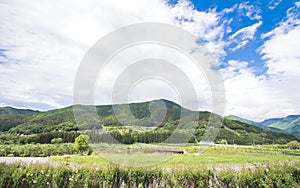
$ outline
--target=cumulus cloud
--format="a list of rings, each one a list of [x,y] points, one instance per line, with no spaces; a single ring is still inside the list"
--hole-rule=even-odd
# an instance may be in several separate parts
[[[64,0],[57,2],[35,0],[28,2],[16,0],[5,0],[0,2],[0,47],[1,51],[0,76],[0,94],[1,102],[8,104],[15,104],[21,107],[26,107],[30,105],[37,108],[45,109],[61,107],[72,104],[72,93],[74,80],[77,68],[84,55],[91,46],[99,39],[110,32],[118,28],[131,24],[145,22],[162,22],[176,25],[188,30],[199,38],[203,38],[215,55],[224,54],[222,41],[219,37],[222,33],[222,26],[219,25],[219,19],[218,15],[214,10],[206,12],[196,11],[192,4],[187,1],[180,1],[175,5],[168,5],[165,1],[157,0],[140,0],[120,1],[116,0],[108,1],[103,1],[93,0],[88,2],[69,0]],[[161,97],[167,97],[168,93],[162,93]],[[109,103],[109,100],[103,102]]]
[[[299,8],[293,7],[288,10],[287,15],[287,19],[283,22],[279,23],[281,24],[273,30],[261,36],[263,38],[269,39],[265,43],[260,49],[260,53],[262,54],[264,59],[267,60],[267,65],[269,69],[268,72],[271,75],[275,75],[279,76],[286,75],[290,75],[294,72],[299,73],[300,60],[299,49],[300,45],[298,41],[300,40],[300,19]]]
[[[261,13],[261,9],[247,1],[237,4],[234,5],[230,8],[226,8],[221,11],[220,15],[225,16],[226,18],[227,14],[236,13],[236,15],[235,16],[227,20],[223,20],[223,27],[226,34],[230,35],[225,44],[224,45],[229,47],[231,51],[235,51],[240,49],[244,47],[256,38],[254,37],[256,33],[258,28],[263,24],[262,19]],[[233,31],[231,27],[234,26],[230,23],[235,22],[239,23],[238,24],[242,23],[245,18],[250,19],[252,23],[255,22],[254,24],[243,27],[232,33]]]
[[[99,39],[115,29],[131,24],[145,22],[162,22],[176,25],[189,31],[199,38],[199,42],[206,45],[218,61],[222,61],[226,54],[225,48],[229,45],[235,51],[245,46],[255,38],[258,28],[262,25],[260,9],[248,2],[238,4],[218,12],[214,9],[199,12],[190,1],[180,0],[176,5],[169,5],[165,1],[157,0],[102,1],[94,0],[89,1],[63,0],[57,2],[34,0],[28,2],[17,0],[1,0],[0,5],[0,92],[1,106],[6,105],[39,109],[48,109],[71,105],[74,79],[78,65],[89,48]],[[276,117],[296,113],[300,111],[298,91],[300,69],[299,54],[299,9],[299,1],[295,7],[289,10],[285,19],[273,30],[261,36],[265,42],[257,51],[262,55],[267,71],[266,75],[257,76],[254,69],[249,67],[249,62],[233,59],[228,61],[228,66],[219,70],[223,74],[227,101],[227,114],[233,114],[255,120],[260,120],[271,117]],[[177,100],[174,93],[160,83],[149,82],[137,86],[130,98],[135,101],[161,97]],[[139,55],[149,57],[161,55],[173,61],[184,62],[188,60],[168,50],[150,47],[133,49],[114,61],[132,60]],[[194,71],[193,67],[183,67],[182,68],[191,78],[197,87],[203,108],[210,108],[208,86],[203,77]],[[98,92],[99,103],[110,103],[111,97],[109,92],[118,71],[122,71],[122,67],[111,67],[106,72],[107,79],[104,83],[102,92]],[[225,41],[225,35],[232,32],[230,25],[232,19],[226,19],[225,15],[236,11],[256,23],[237,30]],[[155,90],[149,89],[148,84],[154,86]],[[142,97],[149,92],[149,98]]]
[[[201,12],[196,10],[191,2],[182,0],[184,1],[179,1],[179,3],[171,9],[171,13],[175,16],[175,25],[176,25],[192,33],[200,39],[205,44],[206,44],[211,53],[218,59],[226,55],[224,48],[226,43],[223,41],[224,29],[224,24],[220,23],[221,19],[221,14],[219,14],[213,9],[209,11],[205,12]]]
[[[236,32],[230,37],[235,38],[240,35],[242,40],[249,39],[253,39],[254,35],[256,32],[258,27],[262,25],[262,21],[260,21],[256,23],[250,26],[249,26],[242,28]]]
[[[239,11],[241,14],[245,14],[249,19],[254,20],[260,20],[262,18],[261,15],[261,10],[257,7],[253,5],[251,5],[249,1],[245,1],[247,2],[240,3],[238,7]]]
[[[237,31],[232,35],[231,34],[229,43],[234,43],[237,45],[230,50],[235,51],[241,48],[248,44],[251,41],[249,40],[253,40],[254,36],[257,31],[257,29],[261,26],[263,22],[261,21],[258,22],[252,25],[242,28]]]
[[[299,50],[300,46],[299,42],[300,38],[299,11],[294,7],[288,10],[286,18],[273,30],[261,36],[266,40],[263,45],[259,48],[259,51],[266,62],[265,65],[268,69],[266,74],[258,76],[255,74],[254,70],[248,67],[246,62],[240,62],[237,60],[229,61],[229,66],[221,70],[223,76],[224,74],[227,100],[227,114],[234,114],[254,120],[260,121],[267,118],[278,117],[282,117],[287,115],[300,113],[300,104],[296,101],[300,100],[299,92],[300,90],[299,82],[300,84],[300,61]]]

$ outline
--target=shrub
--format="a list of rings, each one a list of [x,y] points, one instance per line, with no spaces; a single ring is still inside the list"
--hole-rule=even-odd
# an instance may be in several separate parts
[[[0,156],[5,156],[26,157],[44,157],[53,155],[74,154],[77,152],[73,147],[73,144],[27,144],[25,145],[0,145]]]
[[[163,170],[156,168],[123,168],[116,166],[110,166],[98,169],[86,167],[76,168],[77,167],[59,166],[54,167],[47,165],[34,165],[26,166],[22,164],[0,164],[0,187],[48,187],[58,188],[69,187],[79,188],[84,187],[131,187],[135,188],[140,187],[224,187],[300,187],[300,172],[299,163],[294,166],[290,165],[278,165],[267,167],[259,167],[255,169],[244,169],[240,171],[228,170],[216,171],[208,170],[204,168]]]
[[[79,135],[75,140],[74,147],[76,150],[80,152],[80,154],[83,154],[83,152],[88,151],[90,147],[89,148],[88,140],[89,142],[89,137],[86,135]]]
[[[51,144],[58,144],[63,142],[62,138],[54,138],[51,140]]]
[[[299,143],[296,141],[292,141],[288,143],[287,146],[288,148],[293,149],[300,149],[300,143]]]

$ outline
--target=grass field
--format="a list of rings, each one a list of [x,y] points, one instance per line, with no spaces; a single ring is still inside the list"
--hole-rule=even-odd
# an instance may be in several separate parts
[[[135,145],[122,146],[116,145],[107,147],[100,146],[96,146],[95,153],[90,156],[82,156],[78,155],[66,156],[52,156],[51,159],[55,162],[65,162],[84,165],[88,165],[107,166],[111,164],[117,164],[123,166],[156,166],[164,168],[194,167],[216,166],[223,166],[237,164],[244,164],[267,163],[286,161],[296,161],[300,160],[300,154],[299,150],[275,149],[268,146],[263,147],[241,146],[212,146],[200,153],[197,153],[202,150],[199,146],[190,146],[186,147],[178,146],[171,146],[176,149],[183,149],[188,152],[185,154],[173,154],[151,153],[151,148],[162,147],[162,146],[153,145],[138,147]]]

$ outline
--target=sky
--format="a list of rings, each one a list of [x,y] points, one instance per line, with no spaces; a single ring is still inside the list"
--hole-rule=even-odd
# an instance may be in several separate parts
[[[300,114],[300,16],[300,1],[286,0],[276,0],[266,1],[262,0],[250,1],[224,0],[197,0],[193,1],[181,0],[130,0],[124,1],[112,0],[108,1],[102,0],[83,1],[79,0],[62,0],[58,1],[36,0],[27,1],[17,0],[0,0],[0,106],[8,106],[46,110],[73,105],[73,89],[76,73],[82,59],[87,52],[100,38],[117,29],[132,24],[147,22],[161,22],[177,26],[195,35],[199,42],[207,47],[217,63],[216,71],[222,75],[225,89],[226,103],[225,115],[235,115],[257,121],[275,117],[282,117],[292,114]],[[131,101],[144,101],[159,98],[165,98],[177,102],[176,91],[162,83],[147,81],[135,87],[129,97]],[[159,47],[150,45],[132,48],[117,57],[112,61],[119,62],[137,55],[150,57],[156,54],[175,61],[179,59],[184,60],[178,53]],[[116,73],[123,71],[116,64],[108,67],[106,80],[102,80],[96,93],[96,104],[111,104],[111,84],[116,78]],[[199,99],[202,103],[198,110],[210,110],[209,96],[203,75],[196,75],[190,67],[183,67],[184,70],[198,86]]]

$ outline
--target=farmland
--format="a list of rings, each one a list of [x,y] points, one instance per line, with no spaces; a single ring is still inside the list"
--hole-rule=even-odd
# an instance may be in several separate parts
[[[92,152],[87,151],[83,153],[74,150],[74,144],[58,143],[55,144],[1,145],[1,151],[7,152],[5,156],[14,156],[18,155],[31,156],[50,156],[51,162],[40,164],[17,163],[7,164],[4,163],[0,164],[0,187],[106,187],[134,187],[138,188],[143,187],[299,187],[300,183],[300,149],[291,149],[290,145],[257,145],[253,146],[231,145],[220,145],[216,144],[209,146],[201,146],[194,144],[146,144],[138,143],[129,145],[121,144],[90,144]],[[160,151],[184,151],[184,154],[178,154]]]
[[[199,119],[194,130],[188,126],[177,129],[181,107],[174,103],[166,101],[168,112],[166,117],[160,126],[140,125],[136,122],[129,121],[124,125],[119,125],[116,118],[112,113],[112,106],[100,106],[96,109],[105,117],[100,121],[105,126],[105,131],[96,127],[87,127],[90,123],[80,125],[83,129],[79,131],[73,116],[72,107],[43,112],[33,112],[33,114],[6,114],[0,115],[0,124],[2,121],[2,128],[0,134],[0,155],[3,160],[12,164],[0,164],[0,187],[299,187],[300,183],[300,145],[298,137],[282,132],[278,132],[260,128],[254,125],[225,117],[214,142],[207,141],[199,145],[204,138],[209,120],[212,115],[221,121],[221,117],[208,112],[199,112]],[[141,120],[149,118],[149,114],[146,103],[131,105],[136,116]],[[180,142],[173,140],[175,142],[163,142],[166,138],[173,134],[178,138],[185,137],[189,133],[193,133],[187,142]],[[44,157],[43,164],[29,164],[34,157]],[[18,163],[11,157],[20,157],[24,163]]]
[[[105,166],[113,164],[124,166],[156,166],[164,168],[182,168],[214,166],[223,166],[237,164],[251,164],[268,163],[290,161],[296,161],[300,160],[300,150],[291,150],[280,145],[274,146],[248,146],[216,145],[205,148],[195,145],[184,146],[176,145],[153,145],[140,146],[134,145],[115,145],[111,146],[103,145],[94,145],[94,153],[89,156],[76,155],[58,156],[52,156],[51,159],[56,162],[65,162],[84,165],[88,165]],[[154,148],[159,148],[172,148],[185,150],[186,154],[177,154],[159,153],[155,152]]]
[[[292,150],[283,145],[266,146],[249,146],[215,145],[208,148],[202,148],[196,145],[164,145],[160,144],[142,145],[116,145],[98,144],[93,146],[94,152],[90,155],[83,155],[77,154],[73,155],[51,156],[52,163],[43,165],[33,164],[28,166],[24,164],[0,164],[0,186],[3,187],[110,187],[134,187],[138,188],[143,187],[299,187],[300,183],[300,150]],[[152,148],[165,148],[185,149],[185,154],[152,153]]]

